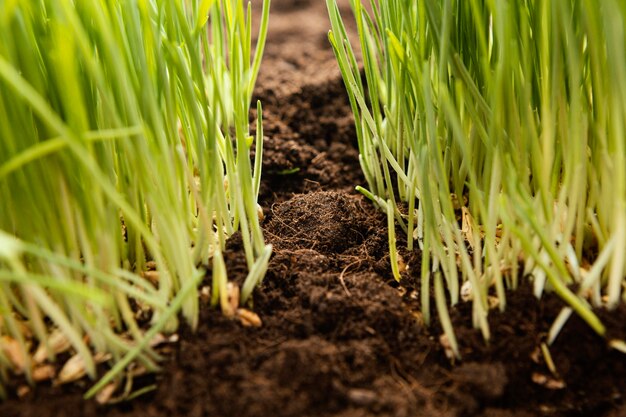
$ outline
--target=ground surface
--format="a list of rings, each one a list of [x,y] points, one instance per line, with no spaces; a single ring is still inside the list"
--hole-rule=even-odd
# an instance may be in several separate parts
[[[399,286],[391,278],[385,234],[385,219],[352,190],[362,182],[350,112],[326,36],[329,25],[323,0],[273,0],[270,34],[256,97],[263,99],[266,141],[261,202],[267,215],[264,225],[267,240],[276,247],[267,276],[254,298],[254,309],[264,322],[261,328],[247,328],[204,306],[199,330],[194,334],[184,329],[163,373],[156,377],[157,389],[133,402],[105,408],[80,399],[88,384],[62,388],[41,385],[20,401],[14,398],[0,406],[0,416],[155,416],[342,416],[625,416],[626,357],[611,351],[578,320],[572,319],[550,350],[559,376],[550,373],[538,349],[562,302],[549,296],[540,306],[525,287],[510,296],[507,314],[491,314],[492,342],[487,346],[478,331],[471,329],[469,305],[462,305],[451,312],[461,343],[462,362],[451,365],[440,342],[438,324],[428,329],[422,325],[416,291],[419,254],[402,254],[410,269]],[[228,243],[227,262],[231,278],[241,281],[246,271],[239,240],[236,236]],[[624,334],[624,310],[614,320],[610,330]]]

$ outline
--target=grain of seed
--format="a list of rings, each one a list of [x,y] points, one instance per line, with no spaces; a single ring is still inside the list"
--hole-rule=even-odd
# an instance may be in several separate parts
[[[439,341],[442,347],[444,348],[444,352],[446,356],[449,360],[454,360],[455,358],[455,354],[453,350],[448,337],[446,334],[442,334],[439,338]]]
[[[119,383],[115,381],[106,385],[95,397],[97,402],[102,405],[109,403],[113,395],[118,387]]]
[[[79,354],[74,354],[65,364],[59,373],[56,383],[59,384],[65,384],[80,379],[86,375],[85,363],[83,357]],[[112,355],[100,352],[95,354],[93,358],[95,363],[102,363],[110,359]]]
[[[141,275],[153,284],[158,284],[159,282],[159,277],[160,275],[158,271],[148,270],[150,271],[144,271]]]
[[[22,399],[28,395],[31,392],[31,388],[29,386],[25,385],[22,385],[17,388],[17,394],[18,398]]]
[[[200,298],[203,303],[206,304],[210,303],[211,299],[211,290],[210,286],[203,286],[200,291]]]
[[[235,311],[237,310],[239,306],[240,294],[240,290],[238,285],[234,283],[230,282],[227,285],[228,295],[228,299],[231,309],[231,311]]]
[[[0,346],[3,352],[12,364],[16,374],[22,374],[25,368],[26,360],[24,353],[18,341],[8,336],[3,336],[0,340]]]
[[[59,384],[63,384],[75,381],[82,378],[86,374],[85,363],[83,358],[80,354],[75,354],[66,362],[59,373],[58,377],[56,381]]]
[[[237,310],[237,317],[243,326],[248,327],[258,327],[262,326],[262,322],[259,316],[255,313],[246,309],[241,308]]]
[[[71,343],[64,333],[60,330],[56,328],[51,334],[48,339],[48,345],[51,353],[54,355],[65,352],[71,347]],[[33,357],[34,363],[40,364],[44,362],[48,357],[48,350],[45,344],[41,343],[38,347]]]
[[[52,380],[56,375],[56,371],[54,366],[49,364],[45,365],[39,366],[33,369],[32,373],[32,377],[35,382],[39,382],[43,381]]]
[[[536,384],[544,387],[551,390],[558,390],[562,389],[566,387],[566,385],[564,381],[553,378],[537,372],[534,372],[531,377],[532,382]]]

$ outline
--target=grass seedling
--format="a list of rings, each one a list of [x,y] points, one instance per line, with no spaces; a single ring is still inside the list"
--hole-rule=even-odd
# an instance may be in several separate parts
[[[359,64],[335,0],[327,0],[332,27],[329,37],[339,64],[355,116],[362,168],[369,187],[364,193],[406,229],[409,249],[416,247],[424,251],[421,272],[423,317],[429,322],[430,290],[434,282],[438,313],[449,342],[455,341],[445,305],[458,303],[461,289],[473,303],[473,321],[488,339],[489,296],[496,295],[500,310],[506,307],[506,290],[518,288],[520,276],[530,276],[537,298],[547,291],[556,292],[568,305],[555,324],[550,337],[553,341],[570,312],[576,312],[601,336],[606,330],[593,311],[594,307],[614,308],[623,300],[626,271],[626,87],[626,7],[619,1],[466,1],[452,0],[430,1],[350,1],[357,25],[363,71]]]
[[[257,199],[261,171],[262,127],[260,106],[256,141],[249,133],[248,114],[266,37],[270,1],[264,0],[258,42],[253,50],[251,6],[239,0],[129,1],[16,0],[0,4],[0,230],[0,386],[13,374],[23,374],[33,383],[33,371],[60,353],[49,336],[60,333],[68,342],[62,347],[80,355],[87,375],[96,378],[95,355],[110,354],[112,370],[88,392],[89,397],[122,374],[130,362],[137,361],[150,370],[156,370],[159,357],[149,346],[156,333],[176,330],[179,314],[194,328],[198,325],[198,284],[214,253],[221,254],[228,236],[241,229],[250,276],[245,285],[247,298],[264,273],[272,247],[265,246],[260,226]],[[150,322],[136,319],[137,309],[150,311]],[[256,142],[256,161],[250,162],[250,147]],[[35,348],[43,349],[45,358],[33,359]]]

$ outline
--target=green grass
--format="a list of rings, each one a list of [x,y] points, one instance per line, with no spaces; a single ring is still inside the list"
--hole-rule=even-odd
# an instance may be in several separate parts
[[[251,8],[240,0],[133,1],[0,0],[0,337],[0,388],[15,373],[23,373],[32,383],[32,371],[41,364],[33,363],[32,352],[39,346],[47,347],[47,360],[55,360],[55,352],[48,344],[50,333],[59,328],[70,343],[71,349],[82,357],[88,376],[96,378],[95,353],[110,353],[113,369],[89,394],[93,395],[112,378],[120,378],[129,362],[137,361],[150,370],[158,369],[158,354],[148,346],[154,334],[177,329],[179,315],[194,328],[198,325],[198,284],[205,273],[203,267],[221,256],[227,237],[241,229],[250,275],[243,288],[242,304],[263,276],[272,249],[264,243],[259,221],[257,199],[261,174],[262,124],[259,120],[256,139],[249,135],[250,103],[264,48],[270,0],[264,0],[258,42],[253,49]],[[24,363],[20,367],[7,351],[8,344],[17,344]],[[150,324],[136,321],[136,308],[152,311]],[[149,266],[155,269],[158,282],[153,284],[142,276]],[[215,297],[224,297],[225,285],[212,285]],[[250,147],[256,142],[256,161],[250,162]],[[227,279],[224,271],[215,282]]]
[[[369,188],[360,190],[377,204],[407,235],[409,249],[422,249],[421,296],[424,320],[429,321],[431,285],[441,321],[455,353],[459,354],[446,308],[459,302],[462,292],[473,301],[472,320],[488,340],[489,297],[496,296],[501,310],[506,308],[506,290],[518,288],[522,276],[529,276],[538,298],[546,291],[556,292],[568,305],[554,325],[549,339],[553,341],[566,318],[574,311],[602,336],[606,329],[594,313],[593,307],[615,308],[624,299],[626,267],[626,3],[615,0],[601,1],[575,0],[569,1],[529,0],[351,1],[357,26],[360,62],[348,36],[335,0],[327,0],[333,30],[329,34],[345,82],[355,116],[362,168]],[[393,256],[396,241],[390,232],[390,246]]]

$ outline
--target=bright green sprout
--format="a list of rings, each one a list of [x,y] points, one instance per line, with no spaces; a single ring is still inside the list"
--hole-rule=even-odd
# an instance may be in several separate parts
[[[150,345],[157,333],[176,330],[180,314],[194,329],[198,324],[198,286],[212,257],[220,259],[227,237],[241,230],[250,275],[244,284],[243,303],[262,279],[271,253],[262,236],[257,200],[260,182],[263,134],[260,103],[256,142],[249,132],[249,109],[266,39],[270,0],[264,0],[258,40],[253,49],[251,5],[239,0],[79,0],[0,0],[0,273],[0,390],[11,374],[23,373],[31,383],[35,369],[61,352],[51,340],[61,333],[65,348],[80,356],[87,374],[95,379],[97,357],[111,356],[112,369],[87,395],[92,396],[112,380],[122,377],[126,367],[135,360],[149,370],[156,370],[159,357]],[[139,311],[149,311],[150,322],[137,317]],[[257,150],[253,164],[249,155],[253,141]],[[42,350],[44,358],[33,358],[34,350]]]
[[[593,312],[593,307],[615,308],[623,299],[626,274],[626,49],[626,3],[616,0],[601,1],[579,0],[566,1],[530,0],[351,1],[358,30],[360,60],[351,44],[335,0],[327,0],[333,30],[328,34],[339,64],[355,116],[361,164],[369,189],[360,189],[407,233],[408,249],[422,249],[421,296],[424,319],[429,322],[431,287],[434,280],[435,300],[443,328],[457,357],[458,351],[446,306],[457,304],[461,297],[473,301],[473,323],[489,338],[487,313],[494,303],[502,310],[506,307],[506,290],[518,288],[520,277],[529,275],[537,298],[545,291],[554,291],[568,304],[554,324],[550,337],[552,342],[569,315],[574,311],[602,336],[606,329]],[[390,231],[390,248],[395,248],[395,239]]]

